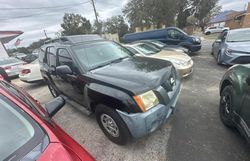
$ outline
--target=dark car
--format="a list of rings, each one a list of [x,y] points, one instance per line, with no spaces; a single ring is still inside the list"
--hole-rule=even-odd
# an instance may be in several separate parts
[[[53,96],[63,95],[69,102],[74,103],[74,106],[81,110],[85,108],[90,112],[95,112],[98,124],[108,138],[112,141],[118,144],[125,144],[131,137],[136,138],[141,137],[154,131],[160,127],[167,119],[174,110],[175,105],[177,101],[180,90],[180,77],[171,62],[167,61],[150,58],[134,56],[129,50],[114,42],[96,38],[88,39],[88,35],[80,41],[73,41],[74,36],[60,38],[65,41],[59,41],[55,43],[50,43],[43,47],[39,56],[41,67],[41,72]]]
[[[53,121],[52,117],[65,103],[61,97],[56,98],[45,105],[45,110],[40,104],[24,91],[16,86],[7,82],[0,78],[0,130],[1,128],[0,137],[0,160],[9,161],[23,161],[27,160],[31,161],[35,160],[40,161],[80,161],[78,160],[87,161],[94,161],[93,157],[82,147],[67,134]]]
[[[250,28],[245,28],[247,29],[237,29],[223,32],[213,44],[212,47],[212,53],[216,59],[218,64],[232,65],[237,64],[245,64],[250,63]]]
[[[173,51],[184,53],[188,54],[190,53],[188,49],[177,45],[168,45],[159,41],[155,40],[142,40],[134,42],[131,44],[138,43],[145,43],[155,47],[162,50]]]
[[[188,49],[188,50],[192,52],[196,52],[200,50],[201,48],[201,42],[200,38],[192,36],[189,35],[182,30],[176,27],[167,27],[167,28],[155,30],[145,31],[147,32],[142,32],[127,34],[123,36],[123,41],[126,43],[131,43],[135,41],[144,40],[157,40],[169,45],[176,45],[181,46]]]
[[[237,127],[237,128],[247,139],[250,144],[250,66],[249,64],[247,65],[237,65],[230,68],[229,69],[225,74],[222,79],[220,85],[220,116],[222,121],[226,126],[233,127]]]
[[[38,58],[38,56],[33,54],[27,54],[27,56],[23,57],[22,60],[27,63],[31,63],[32,62]]]

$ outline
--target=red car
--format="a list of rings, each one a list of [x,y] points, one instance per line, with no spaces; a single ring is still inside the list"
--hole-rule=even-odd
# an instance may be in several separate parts
[[[59,97],[46,104],[45,109],[35,100],[28,94],[14,85],[8,83],[0,77],[0,160],[27,160],[50,161],[94,161],[93,157],[82,147],[60,128],[51,118],[52,116],[64,106],[65,102],[63,98]]]

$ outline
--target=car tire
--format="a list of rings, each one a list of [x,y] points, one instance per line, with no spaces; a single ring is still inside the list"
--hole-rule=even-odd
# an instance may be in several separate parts
[[[128,142],[131,137],[128,127],[116,111],[110,107],[100,104],[101,105],[97,105],[96,110],[95,108],[96,119],[99,125],[99,126],[107,137],[113,142],[119,145],[124,145]]]
[[[205,35],[210,35],[212,33],[210,32],[206,32]]]
[[[226,125],[228,127],[233,127],[234,125],[232,120],[233,116],[233,100],[234,102],[233,96],[233,92],[234,90],[232,86],[231,85],[227,85],[222,91],[220,99],[220,103],[219,110],[220,118],[224,125]]]
[[[50,92],[54,98],[58,97],[59,95],[57,91],[55,89],[51,84],[47,84],[48,86],[48,88]]]
[[[217,64],[219,64],[220,66],[221,62],[221,58],[219,57],[221,57],[221,53],[219,52],[217,55],[216,61],[217,59]]]

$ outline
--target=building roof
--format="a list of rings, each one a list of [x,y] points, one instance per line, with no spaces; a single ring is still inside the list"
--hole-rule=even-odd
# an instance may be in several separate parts
[[[222,12],[213,18],[210,22],[211,23],[217,23],[227,21],[229,19],[229,15],[234,14],[232,13],[237,13],[237,11],[232,10],[229,10]]]
[[[238,18],[246,15],[247,13],[247,11],[241,11],[240,13],[239,11],[237,15],[235,15],[235,18]]]
[[[21,31],[0,31],[0,40],[3,44],[7,43],[20,35],[24,33]]]

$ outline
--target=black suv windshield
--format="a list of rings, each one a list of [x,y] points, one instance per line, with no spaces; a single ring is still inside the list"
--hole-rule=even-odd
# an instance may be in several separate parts
[[[99,67],[107,65],[114,62],[114,61],[121,60],[128,57],[132,55],[127,49],[119,45],[114,42],[107,41],[103,42],[104,41],[100,42],[96,42],[93,46],[92,42],[91,44],[83,44],[77,45],[72,47],[72,49],[77,58],[80,62],[82,64],[88,69],[86,70],[91,70]]]

